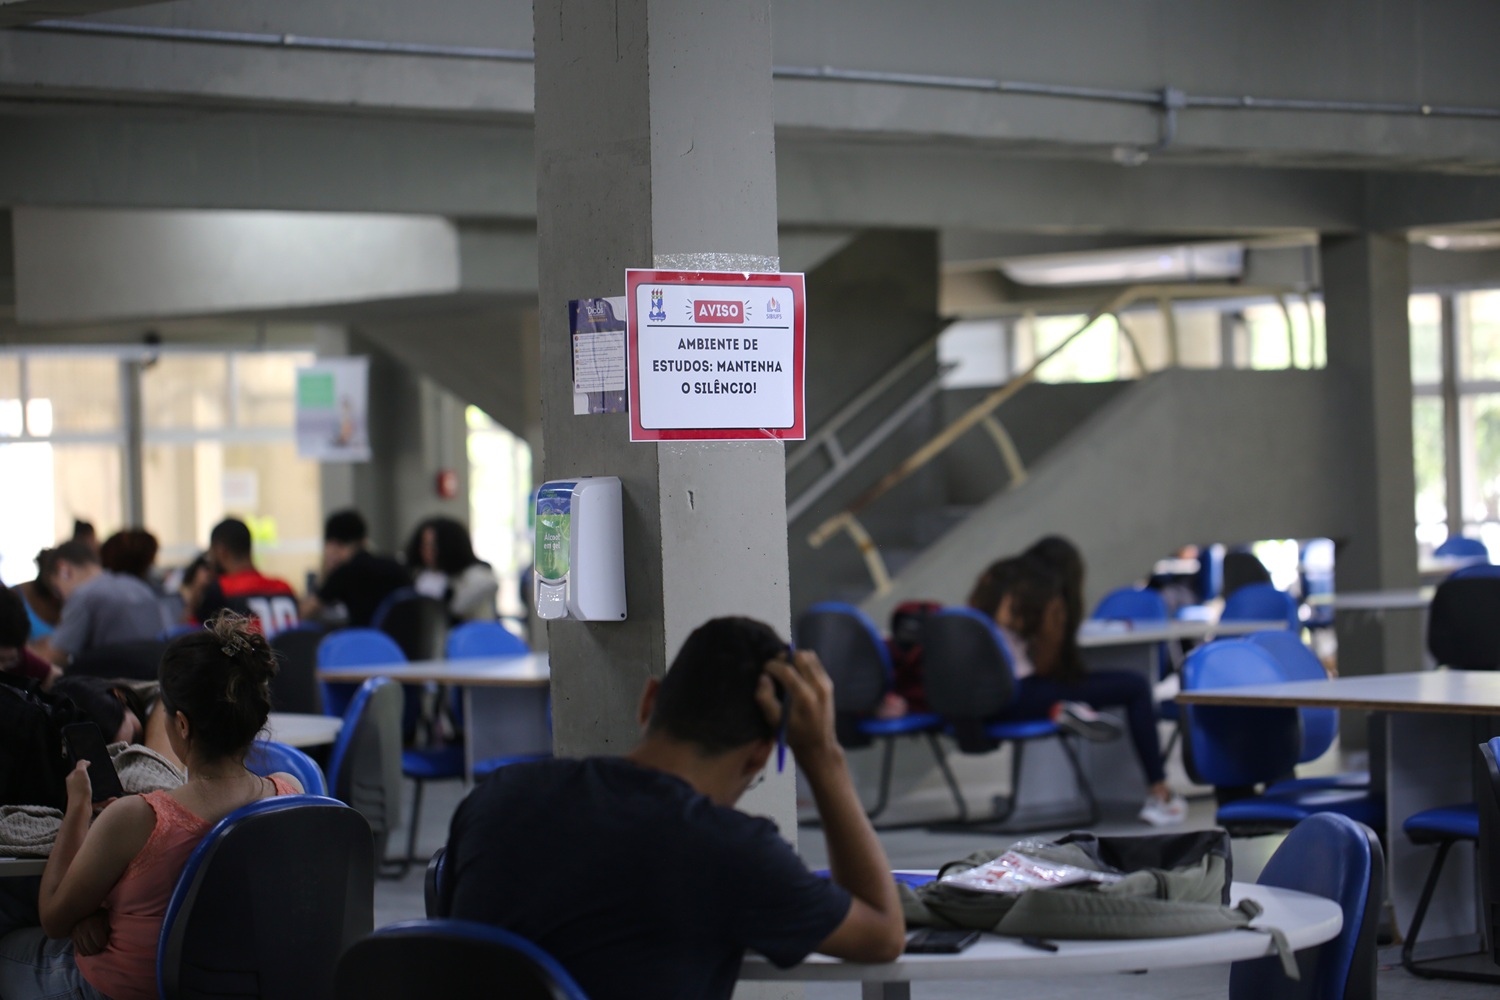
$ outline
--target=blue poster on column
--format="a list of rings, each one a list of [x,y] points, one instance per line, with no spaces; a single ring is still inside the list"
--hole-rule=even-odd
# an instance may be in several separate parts
[[[619,413],[628,410],[625,350],[625,299],[621,297],[569,300],[569,321],[572,344],[572,368],[575,414]]]

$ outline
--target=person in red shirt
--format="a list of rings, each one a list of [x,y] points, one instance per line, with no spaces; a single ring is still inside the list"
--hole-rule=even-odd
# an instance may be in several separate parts
[[[210,535],[209,556],[218,578],[206,588],[197,612],[199,621],[208,621],[226,609],[251,619],[268,639],[279,632],[299,625],[298,603],[292,587],[285,580],[261,574],[254,565],[251,534],[247,525],[239,519],[229,517],[216,525]]]

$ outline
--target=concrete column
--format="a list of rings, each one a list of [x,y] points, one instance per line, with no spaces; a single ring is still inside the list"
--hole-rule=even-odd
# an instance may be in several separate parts
[[[1418,586],[1416,542],[1414,532],[1414,487],[1408,301],[1410,290],[1408,246],[1404,236],[1368,233],[1351,236],[1325,236],[1319,244],[1326,316],[1328,370],[1338,376],[1344,395],[1343,422],[1323,432],[1337,434],[1349,460],[1350,478],[1346,483],[1348,535],[1337,540],[1336,586],[1339,591],[1409,588]],[[1343,613],[1337,617],[1338,663],[1341,674],[1352,675],[1416,670],[1422,666],[1422,614],[1413,610],[1376,615]],[[1359,734],[1346,731],[1346,740]]]
[[[638,737],[636,708],[646,678],[660,675],[690,630],[715,615],[743,614],[764,620],[783,633],[790,627],[783,452],[781,443],[629,444],[627,415],[572,415],[567,300],[623,294],[626,267],[776,270],[777,244],[769,3],[765,0],[704,4],[682,0],[540,0],[534,5],[542,415],[546,479],[578,475],[618,475],[623,481],[629,620],[622,623],[553,622],[550,627],[555,750],[561,755],[628,751]],[[772,776],[745,807],[775,816],[785,834],[793,834],[794,793],[790,773]]]

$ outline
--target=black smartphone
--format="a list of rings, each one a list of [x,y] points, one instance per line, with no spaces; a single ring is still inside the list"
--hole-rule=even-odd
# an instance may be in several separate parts
[[[86,759],[89,763],[88,771],[92,788],[92,800],[96,802],[126,795],[99,727],[94,722],[82,722],[66,725],[62,730],[62,736],[70,759],[75,763]]]
[[[979,940],[981,932],[976,930],[952,930],[936,928],[924,928],[916,931],[906,940],[905,952],[916,954],[958,954]]]

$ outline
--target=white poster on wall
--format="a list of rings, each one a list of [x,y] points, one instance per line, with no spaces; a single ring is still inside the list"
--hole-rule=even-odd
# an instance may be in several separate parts
[[[299,457],[328,462],[361,462],[370,460],[367,417],[368,395],[368,357],[348,357],[322,360],[312,365],[298,369],[296,388],[296,433]]]

